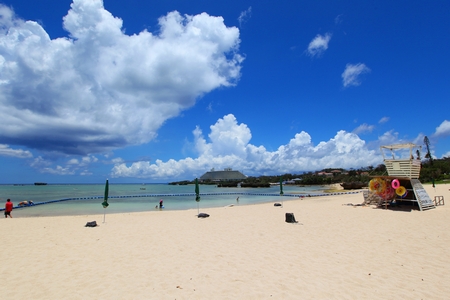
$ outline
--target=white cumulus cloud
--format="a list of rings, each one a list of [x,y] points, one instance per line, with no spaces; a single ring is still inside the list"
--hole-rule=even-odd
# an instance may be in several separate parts
[[[198,127],[193,130],[194,141],[198,156],[194,158],[189,157],[178,161],[172,159],[165,162],[157,160],[153,163],[149,161],[141,161],[128,165],[121,160],[112,168],[112,177],[128,177],[147,178],[163,180],[190,179],[200,176],[207,170],[214,168],[218,170],[230,167],[251,176],[258,176],[268,174],[291,173],[306,171],[312,171],[330,167],[357,168],[381,163],[381,154],[376,150],[370,150],[364,141],[355,134],[340,130],[334,137],[327,141],[321,141],[315,146],[310,135],[303,131],[297,134],[289,141],[274,151],[269,151],[263,146],[258,146],[250,144],[251,132],[247,125],[238,123],[234,115],[230,114],[218,120],[214,125],[210,126],[210,132],[207,139]]]
[[[361,83],[361,75],[368,73],[371,71],[366,65],[362,63],[357,63],[359,64],[347,64],[345,69],[341,76],[342,76],[343,81],[343,85],[344,87],[355,86],[359,86]]]
[[[434,136],[441,137],[449,136],[450,134],[450,121],[446,120],[444,120],[436,129]]]
[[[33,157],[32,153],[30,151],[19,149],[13,149],[8,146],[9,145],[0,144],[0,156],[4,156],[20,158],[29,158]]]
[[[122,20],[104,9],[102,0],[74,0],[68,13],[63,19],[63,27],[68,31],[68,37],[52,39],[38,22],[17,19],[10,8],[0,5],[0,128],[0,139],[4,144],[25,146],[31,149],[81,155],[104,152],[119,148],[146,143],[156,137],[158,129],[165,121],[178,115],[195,104],[197,98],[217,88],[233,86],[239,80],[242,58],[239,54],[239,30],[235,27],[227,27],[222,17],[214,17],[204,13],[196,15],[182,15],[175,11],[160,18],[158,30],[154,33],[145,30],[137,34],[126,35],[122,29]]]
[[[328,45],[332,35],[329,33],[324,34],[326,35],[322,35],[318,34],[309,44],[307,49],[307,53],[311,56],[320,56],[328,49]]]

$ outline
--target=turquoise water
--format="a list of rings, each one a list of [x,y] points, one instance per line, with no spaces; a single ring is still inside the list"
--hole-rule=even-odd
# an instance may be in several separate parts
[[[164,202],[164,210],[173,210],[202,209],[213,207],[220,207],[228,205],[244,205],[269,202],[276,202],[292,200],[302,195],[321,195],[325,186],[313,187],[283,186],[284,196],[279,196],[279,186],[273,186],[269,188],[220,188],[210,185],[200,185],[200,191],[201,199],[199,203],[195,202],[194,185],[187,185],[179,186],[164,184],[109,184],[109,207],[105,210],[102,206],[104,190],[104,184],[80,185],[66,185],[45,185],[41,186],[29,185],[0,185],[0,200],[5,202],[9,197],[16,207],[20,201],[31,200],[38,205],[14,209],[13,217],[59,216],[68,215],[91,215],[107,213],[120,213],[159,210],[155,207],[159,202],[161,198]],[[70,198],[75,200],[61,201],[39,205],[40,203]],[[239,203],[235,200],[239,196]]]

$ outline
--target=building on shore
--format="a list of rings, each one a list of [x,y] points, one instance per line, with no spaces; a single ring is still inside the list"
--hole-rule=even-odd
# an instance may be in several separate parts
[[[218,181],[216,182],[225,181],[234,181],[243,180],[247,178],[247,176],[243,174],[239,171],[233,170],[230,168],[226,168],[222,171],[215,171],[213,168],[211,171],[207,172],[200,177],[200,181]]]

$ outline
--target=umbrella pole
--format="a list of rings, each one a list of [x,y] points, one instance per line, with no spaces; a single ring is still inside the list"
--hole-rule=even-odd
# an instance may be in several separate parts
[[[198,215],[199,213],[199,202],[197,202],[198,210]]]
[[[105,219],[106,211],[104,208],[104,216],[103,223],[105,223]]]

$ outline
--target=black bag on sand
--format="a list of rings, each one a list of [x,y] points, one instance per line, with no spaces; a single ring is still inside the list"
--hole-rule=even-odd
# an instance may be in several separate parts
[[[209,217],[209,214],[203,213],[199,213],[198,216],[198,218],[205,218]]]
[[[282,206],[281,203],[274,203],[274,206]]]
[[[293,213],[286,213],[286,219],[285,221],[289,223],[298,223],[295,219],[295,217]]]
[[[86,227],[94,227],[98,226],[96,222],[97,221],[90,221],[92,222],[87,222],[85,226]]]

